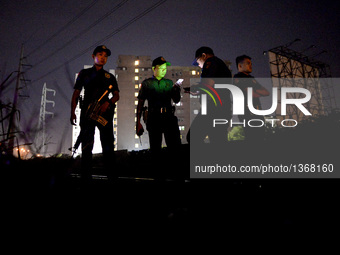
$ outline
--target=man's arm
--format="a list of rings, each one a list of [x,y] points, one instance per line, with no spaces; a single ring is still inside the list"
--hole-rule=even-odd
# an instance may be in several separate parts
[[[199,89],[200,87],[204,87],[206,85],[213,87],[215,83],[213,79],[207,78],[201,78],[201,80],[198,84],[192,85],[193,86],[183,88],[185,93],[190,93],[191,95],[195,95],[195,96],[200,94]]]
[[[76,125],[76,116],[75,111],[78,101],[81,91],[82,90],[75,89],[72,96],[71,105],[71,114],[70,121],[72,125]]]
[[[136,118],[137,116],[136,127],[136,134],[139,136],[141,136],[144,131],[144,129],[142,125],[140,119],[141,121],[142,109],[144,105],[145,100],[141,99],[140,100],[139,98],[137,107],[137,111]]]
[[[269,96],[269,91],[267,89],[260,85],[260,87],[256,89],[253,90],[253,97],[258,97]]]
[[[102,104],[100,109],[101,113],[107,112],[105,111],[109,108],[110,104],[113,105],[119,100],[119,93],[118,91],[114,91],[113,93],[113,97],[109,100],[111,101],[106,101]]]
[[[113,94],[113,96],[110,100],[111,104],[115,104],[120,98],[119,93],[118,91],[114,91]]]
[[[180,101],[181,97],[180,91],[181,89],[179,85],[175,84],[174,83],[172,90],[172,96],[171,94],[172,99],[176,104]]]

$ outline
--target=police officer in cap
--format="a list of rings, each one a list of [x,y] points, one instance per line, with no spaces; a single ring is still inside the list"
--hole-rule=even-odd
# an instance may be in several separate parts
[[[143,81],[139,90],[137,110],[136,135],[141,135],[144,130],[141,121],[142,110],[146,99],[148,102],[148,116],[146,126],[149,134],[150,150],[153,152],[159,152],[162,144],[162,134],[164,134],[166,145],[170,150],[177,148],[181,143],[177,116],[174,115],[175,109],[171,102],[178,103],[181,97],[180,92],[180,84],[173,84],[173,80],[165,79],[164,77],[167,71],[167,66],[172,65],[162,57],[158,57],[152,61],[152,68],[154,75],[150,78]]]
[[[222,144],[222,145],[226,143],[228,139],[228,125],[219,125],[213,128],[213,119],[224,119],[231,120],[231,102],[230,91],[225,89],[221,90],[215,90],[214,85],[219,82],[230,84],[232,75],[231,72],[223,60],[215,56],[213,50],[209,47],[203,46],[196,50],[193,65],[202,68],[201,76],[201,80],[198,85],[193,85],[184,89],[185,92],[195,95],[207,94],[207,106],[208,110],[207,115],[202,115],[202,112],[198,113],[192,123],[189,131],[187,135],[187,142],[195,142],[199,144],[203,143],[206,137],[208,136],[210,143],[215,145]],[[215,104],[211,96],[205,91],[208,91],[213,97],[218,95],[221,100],[219,104]],[[191,137],[195,140],[191,141],[190,137]]]
[[[103,68],[112,52],[105,45],[100,45],[95,48],[92,55],[94,63],[93,67],[86,69],[80,71],[74,86],[74,90],[71,103],[71,116],[70,120],[72,125],[76,125],[76,118],[75,111],[80,95],[82,89],[84,89],[84,97],[81,106],[81,115],[80,120],[82,152],[82,178],[86,181],[91,180],[92,152],[94,142],[95,126],[99,129],[105,168],[108,170],[112,167],[112,161],[114,157],[114,146],[113,123],[115,104],[119,99],[119,91],[117,82],[115,76],[103,69]],[[96,102],[100,107],[96,115],[92,115],[91,108]],[[97,116],[98,113],[98,119],[94,118],[89,116]],[[109,177],[112,177],[111,172],[108,172]],[[101,121],[98,120],[104,120],[108,123]]]

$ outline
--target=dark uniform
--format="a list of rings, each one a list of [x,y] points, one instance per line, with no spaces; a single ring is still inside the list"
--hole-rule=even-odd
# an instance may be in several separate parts
[[[244,111],[245,109],[244,115],[239,115],[238,117],[241,122],[245,121],[245,127],[244,129],[245,133],[245,137],[247,141],[255,141],[263,138],[264,134],[264,127],[249,127],[247,122],[251,119],[261,119],[264,123],[264,117],[259,115],[255,115],[251,113],[248,107],[248,97],[247,88],[250,87],[254,90],[252,91],[263,88],[256,80],[253,76],[240,72],[234,75],[234,85],[238,86],[243,92],[244,96]],[[262,110],[260,99],[259,97],[254,97],[252,98],[254,109]]]
[[[81,113],[80,122],[81,132],[83,132],[82,141],[82,169],[89,170],[92,165],[92,152],[94,141],[95,127],[97,126],[100,132],[100,137],[104,160],[104,165],[108,168],[113,159],[114,151],[113,117],[114,115],[115,104],[111,104],[105,113],[103,113],[103,117],[109,122],[104,126],[93,120],[89,119],[87,110],[90,104],[98,100],[103,95],[105,91],[109,89],[109,91],[101,101],[108,101],[108,96],[115,91],[119,91],[116,79],[113,75],[103,69],[97,71],[94,65],[92,68],[84,69],[80,71],[75,84],[74,89],[80,90],[85,89],[84,98],[81,105]],[[89,171],[82,174],[89,174]],[[111,89],[108,88],[112,85]]]
[[[207,59],[204,64],[201,75],[201,78],[230,78],[232,77],[231,72],[224,62],[224,61],[215,56],[214,56]]]
[[[181,144],[179,127],[177,118],[174,114],[175,108],[172,104],[172,100],[177,104],[180,100],[180,87],[174,86],[171,80],[162,78],[160,81],[153,77],[143,81],[139,92],[138,99],[144,100],[148,100],[148,114],[146,127],[149,133],[150,148],[153,152],[161,149],[162,139],[162,134],[164,134],[166,144],[169,149],[175,148]]]
[[[228,141],[228,125],[217,125],[213,128],[213,119],[225,119],[230,120],[232,115],[231,110],[231,102],[230,91],[225,89],[216,90],[222,101],[222,105],[218,105],[216,106],[211,97],[207,94],[207,115],[203,115],[200,113],[196,116],[191,125],[190,132],[188,132],[187,137],[188,143],[192,138],[196,142],[201,143],[207,135],[211,144],[222,144]],[[231,83],[231,72],[224,62],[224,61],[215,56],[214,56],[207,59],[204,63],[201,75],[201,82],[197,85],[190,86],[190,91],[199,91],[201,95],[206,93],[198,88],[204,88],[205,83],[212,80],[218,84],[221,80],[224,83]]]

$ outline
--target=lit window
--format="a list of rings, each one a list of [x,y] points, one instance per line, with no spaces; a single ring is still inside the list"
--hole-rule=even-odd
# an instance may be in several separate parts
[[[196,71],[194,70],[192,70],[192,75],[196,75]]]
[[[135,76],[135,81],[138,81],[139,80],[139,76]]]
[[[138,95],[138,92],[135,92],[135,97],[139,96]]]
[[[139,89],[139,85],[137,84],[135,84],[135,89]]]
[[[138,100],[135,100],[135,105],[138,105]]]
[[[135,65],[138,66],[139,64],[139,60],[135,60]]]
[[[139,144],[137,143],[135,143],[135,148],[139,148]]]
[[[135,70],[135,73],[139,73],[139,69],[137,67]]]
[[[136,133],[135,135],[135,139],[139,139],[138,135]]]

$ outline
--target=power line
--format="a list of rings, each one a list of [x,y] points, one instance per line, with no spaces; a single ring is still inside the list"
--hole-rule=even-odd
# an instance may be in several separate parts
[[[40,49],[41,49],[41,47],[49,42],[57,36],[83,15],[90,9],[99,1],[97,0],[95,0],[88,5],[88,6],[75,16],[66,24],[63,26],[56,32],[41,44],[32,51],[25,57],[27,57],[31,55]]]
[[[41,64],[56,54],[67,46],[86,33],[92,28],[101,22],[106,18],[125,4],[128,0],[124,0],[118,4],[108,12],[104,15],[89,26],[80,32],[63,45],[53,52],[39,61],[37,61],[37,63],[33,65],[33,68],[40,65]]]
[[[95,43],[89,47],[85,49],[78,54],[73,57],[62,64],[56,67],[45,74],[34,80],[34,82],[38,81],[44,78],[54,72],[58,70],[67,64],[73,61],[86,53],[95,47],[102,42],[107,40],[123,30],[143,17],[167,1],[165,0],[161,0],[144,11],[120,27],[116,29],[111,33],[105,37]]]

